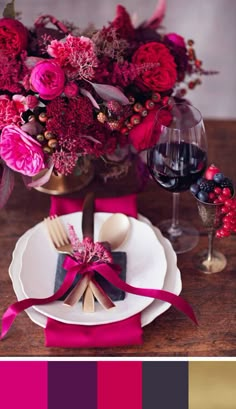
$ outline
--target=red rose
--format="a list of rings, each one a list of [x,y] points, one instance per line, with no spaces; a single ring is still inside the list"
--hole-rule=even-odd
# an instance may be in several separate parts
[[[160,43],[154,42],[150,42],[152,43],[147,43],[138,48],[134,54],[132,60],[132,62],[138,66],[140,66],[142,71],[138,79],[138,86],[139,84],[142,88],[143,84],[147,89],[159,92],[162,92],[171,89],[174,85],[176,81],[177,77],[176,65],[173,57],[166,46]]]
[[[160,107],[156,106],[156,109],[152,110],[139,125],[136,126],[130,131],[129,136],[131,143],[138,152],[148,149],[155,145],[158,141],[160,136],[161,129],[161,125],[168,126],[173,118],[168,110],[169,109],[163,109],[159,110],[158,115],[157,112]],[[157,122],[157,115],[158,117],[159,125]]]
[[[20,54],[23,49],[24,51],[27,47],[28,41],[28,31],[26,27],[22,23],[17,20],[9,18],[2,18],[0,21],[0,51],[7,55],[12,56]]]

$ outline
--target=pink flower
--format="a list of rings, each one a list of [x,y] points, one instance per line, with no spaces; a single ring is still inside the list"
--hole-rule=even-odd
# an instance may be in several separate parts
[[[170,33],[166,35],[165,34],[165,39],[169,40],[170,41],[176,45],[176,46],[185,48],[186,47],[184,38],[181,36],[175,33]]]
[[[25,104],[25,98],[24,96],[19,94],[14,94],[16,95],[13,95],[12,99],[15,103],[15,105],[18,111],[22,113],[23,112],[27,110],[28,109]]]
[[[78,95],[79,89],[78,85],[74,82],[71,82],[67,84],[64,89],[64,94],[65,92],[66,97],[70,98],[72,97],[76,97]]]
[[[53,61],[45,60],[40,62],[36,64],[31,73],[30,79],[31,87],[34,91],[39,93],[40,97],[46,100],[51,100],[57,97],[63,92],[65,79],[64,73],[62,69],[58,64]]]
[[[28,41],[28,31],[24,25],[19,21],[15,19],[7,18],[2,18],[0,21],[0,48],[3,53],[10,56],[15,55],[13,56],[20,54],[23,49],[24,51],[27,47]]]
[[[22,110],[19,111],[19,106],[6,95],[0,95],[0,130],[6,126],[7,125],[9,125],[13,123],[19,125],[23,122],[22,121],[21,114]]]
[[[41,145],[30,136],[15,125],[9,125],[3,128],[0,141],[0,157],[4,160],[8,167],[22,174],[29,176],[33,176],[39,173],[43,169],[45,168],[43,151],[42,150]]]
[[[28,108],[29,109],[33,109],[37,106],[39,101],[38,102],[38,98],[34,95],[29,95],[25,97],[25,103]]]
[[[81,263],[85,263],[88,264],[92,262],[93,264],[95,259],[97,263],[112,263],[112,258],[111,254],[107,248],[103,246],[103,244],[99,242],[93,242],[92,238],[86,237],[81,242],[78,237],[73,226],[69,224],[69,235],[72,245],[75,259]]]
[[[38,101],[39,102],[37,97],[33,95],[29,95],[26,97],[22,95],[18,94],[14,94],[16,95],[13,95],[12,99],[14,102],[16,108],[19,113],[22,113],[28,110],[29,109],[33,109],[38,105]]]
[[[60,65],[65,71],[66,74],[69,79],[82,79],[84,78],[90,80],[94,77],[94,68],[97,67],[98,63],[95,50],[95,46],[92,40],[86,37],[75,37],[69,34],[64,42],[56,40],[51,41],[51,42],[47,49],[48,54],[56,59]]]

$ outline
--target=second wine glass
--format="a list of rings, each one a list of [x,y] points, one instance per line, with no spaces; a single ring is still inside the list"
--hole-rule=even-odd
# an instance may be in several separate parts
[[[178,103],[160,109],[157,114],[156,120],[153,132],[157,137],[158,141],[155,146],[148,150],[147,157],[147,162],[150,173],[156,182],[163,188],[173,193],[173,203],[172,218],[161,222],[158,226],[162,232],[171,242],[176,253],[183,253],[190,250],[195,247],[198,241],[199,235],[198,231],[189,223],[179,220],[179,193],[188,190],[191,184],[197,181],[203,174],[207,165],[207,142],[205,129],[202,116],[199,110],[192,106],[186,103]]]

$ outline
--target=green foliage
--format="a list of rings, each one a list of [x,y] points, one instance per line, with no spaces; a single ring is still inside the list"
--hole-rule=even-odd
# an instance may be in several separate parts
[[[8,18],[14,18],[16,17],[15,6],[15,0],[13,0],[10,2],[5,4],[5,7],[3,11],[3,17]]]

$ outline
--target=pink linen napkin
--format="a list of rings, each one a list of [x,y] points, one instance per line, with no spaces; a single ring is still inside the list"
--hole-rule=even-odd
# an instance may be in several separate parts
[[[115,213],[120,212],[125,214],[129,216],[137,218],[137,210],[136,197],[135,193],[130,195],[112,198],[95,198],[95,210],[98,212],[108,212]],[[83,203],[83,199],[73,199],[64,197],[52,196],[51,199],[51,204],[49,214],[53,215],[57,214],[58,216],[75,212],[82,210]]]
[[[45,345],[49,347],[62,347],[66,348],[87,347],[110,347],[126,345],[142,344],[141,312],[129,318],[118,322],[91,326],[83,325],[67,324],[48,318],[45,330]],[[133,217],[137,218],[137,214],[136,195],[132,194],[126,196],[114,198],[97,198],[95,201],[95,210],[98,212],[121,212]],[[61,215],[81,211],[83,203],[83,199],[73,199],[53,196],[51,199],[50,215]]]

